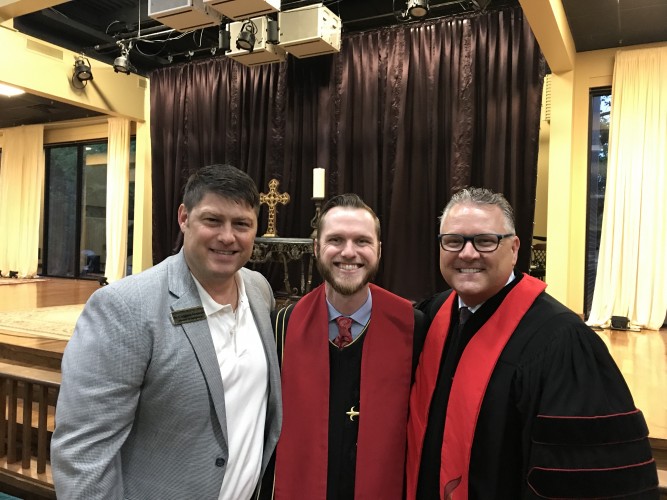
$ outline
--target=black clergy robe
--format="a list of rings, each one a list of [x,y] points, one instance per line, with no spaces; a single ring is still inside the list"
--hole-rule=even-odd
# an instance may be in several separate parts
[[[361,367],[362,350],[365,337],[365,331],[353,342],[341,350],[332,343],[329,344],[330,380],[329,403],[329,432],[327,486],[327,498],[331,500],[336,499],[353,499],[354,495],[357,443],[359,427],[359,417],[353,415],[352,411],[362,412],[360,405]]]
[[[626,383],[602,340],[575,314],[542,291],[537,297],[512,333],[494,367],[481,403],[474,432],[468,468],[468,500],[547,498],[657,498],[657,475],[648,440],[648,430],[642,415],[636,408]],[[450,327],[427,415],[419,416],[427,419],[421,454],[416,464],[409,464],[408,474],[416,478],[416,491],[408,492],[408,499],[430,500],[444,498],[441,470],[442,461],[447,460],[448,450],[442,447],[452,381],[464,350],[475,334],[492,316],[521,279],[534,279],[517,273],[518,278],[481,306],[457,335],[458,301],[454,299]],[[451,291],[418,305],[431,320],[436,316]],[[451,499],[465,500],[454,490]]]
[[[284,412],[283,433],[276,452],[277,459],[275,487],[263,485],[262,498],[269,498],[266,490],[274,488],[275,499],[307,498],[315,500],[394,499],[400,500],[403,496],[407,411],[410,386],[427,327],[422,313],[413,309],[409,302],[378,287],[370,285],[373,302],[370,322],[364,332],[352,343],[341,350],[328,341],[328,320],[323,285],[306,296],[293,308],[289,307],[278,312],[274,321],[276,340],[282,365]],[[360,415],[349,415],[353,411],[358,411]]]

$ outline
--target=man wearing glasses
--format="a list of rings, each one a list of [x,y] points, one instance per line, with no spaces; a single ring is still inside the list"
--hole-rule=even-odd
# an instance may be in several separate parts
[[[453,290],[439,294],[419,306],[432,320],[411,393],[408,435],[407,499],[427,499],[622,498],[658,498],[656,467],[651,455],[646,423],[640,411],[636,409],[626,383],[602,340],[574,313],[544,292],[546,284],[514,269],[520,243],[515,231],[513,210],[503,195],[481,188],[468,188],[454,195],[443,211],[439,236],[441,274]]]

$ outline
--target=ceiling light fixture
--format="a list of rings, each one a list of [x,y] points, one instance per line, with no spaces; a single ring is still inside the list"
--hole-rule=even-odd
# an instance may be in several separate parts
[[[3,95],[7,97],[11,97],[23,94],[26,92],[23,90],[6,84],[0,83],[0,95]]]
[[[229,52],[231,47],[231,37],[228,24],[224,24],[220,26],[219,33],[219,41],[218,48],[224,53],[222,54]]]
[[[274,19],[267,17],[267,43],[275,45],[280,43],[280,35],[278,21]]]
[[[87,84],[89,80],[93,80],[93,76],[90,63],[88,59],[82,54],[82,55],[76,57],[74,65],[74,69],[72,77],[72,83],[73,87],[80,89],[84,88]]]
[[[254,49],[255,41],[255,36],[257,32],[257,27],[252,20],[248,19],[243,24],[239,33],[237,37],[236,44],[236,48],[240,50],[246,50],[251,53]]]
[[[420,19],[425,17],[428,13],[429,9],[429,5],[428,0],[408,0],[407,5],[407,10],[406,12],[408,16],[414,19]]]
[[[132,47],[131,42],[127,48],[122,42],[118,42],[121,48],[121,55],[115,59],[113,64],[114,72],[123,73],[129,75],[131,71],[131,65],[129,59],[129,51]]]
[[[83,81],[93,80],[93,76],[90,63],[88,59],[82,55],[76,58],[74,68],[74,76],[80,81],[85,82]]]

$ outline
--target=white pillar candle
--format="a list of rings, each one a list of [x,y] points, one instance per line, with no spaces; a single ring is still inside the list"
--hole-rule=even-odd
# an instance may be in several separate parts
[[[325,195],[325,168],[313,168],[313,199],[324,199]]]

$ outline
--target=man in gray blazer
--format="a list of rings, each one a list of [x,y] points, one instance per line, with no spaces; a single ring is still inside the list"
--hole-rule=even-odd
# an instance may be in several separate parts
[[[261,478],[278,439],[282,418],[280,376],[269,314],[274,306],[272,291],[264,276],[242,267],[250,258],[257,229],[259,195],[253,180],[235,167],[216,165],[203,168],[189,178],[177,217],[185,240],[182,251],[141,274],[128,277],[96,291],[87,303],[65,351],[62,364],[62,383],[56,411],[56,428],[52,439],[51,460],[57,497],[63,500],[124,499],[147,500],[219,499],[232,500],[250,499],[257,494]]]

